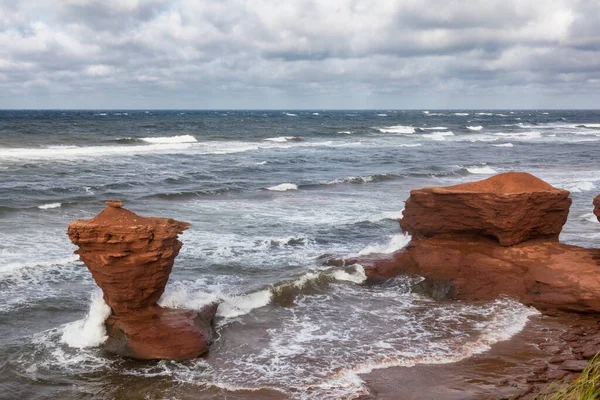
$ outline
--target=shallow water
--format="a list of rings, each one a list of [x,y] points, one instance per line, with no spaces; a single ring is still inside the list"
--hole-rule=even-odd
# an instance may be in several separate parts
[[[456,184],[511,170],[528,171],[555,185],[572,191],[573,205],[561,239],[572,244],[593,246],[600,236],[600,226],[591,213],[591,201],[600,186],[597,161],[600,137],[600,112],[590,111],[404,111],[0,111],[0,391],[10,398],[219,398],[351,398],[369,393],[359,374],[383,367],[455,361],[481,351],[521,329],[534,312],[507,298],[491,303],[440,303],[409,292],[417,277],[401,277],[382,286],[366,285],[360,265],[343,270],[320,266],[316,258],[326,253],[343,255],[395,251],[407,243],[396,222],[411,189],[424,186]],[[176,218],[194,224],[181,237],[184,244],[161,303],[173,307],[198,307],[214,299],[225,300],[218,310],[218,339],[207,358],[186,362],[137,363],[109,355],[100,350],[102,303],[93,303],[97,290],[88,271],[72,253],[74,249],[65,232],[70,220],[92,217],[103,208],[103,200],[118,198],[136,213]]]

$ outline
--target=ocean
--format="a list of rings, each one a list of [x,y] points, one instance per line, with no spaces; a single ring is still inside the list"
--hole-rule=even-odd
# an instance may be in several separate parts
[[[329,399],[376,398],[361,375],[381,368],[450,363],[486,351],[495,342],[509,338],[540,314],[508,297],[491,302],[439,302],[410,291],[420,277],[402,276],[380,285],[367,284],[360,264],[342,268],[322,266],[319,257],[395,252],[411,240],[400,231],[398,221],[410,190],[426,186],[459,184],[508,171],[527,171],[560,188],[570,190],[573,204],[560,240],[572,244],[597,248],[600,234],[590,201],[600,190],[600,111],[542,110],[411,110],[165,111],[143,110],[62,111],[0,110],[0,397],[8,399]],[[180,238],[184,244],[160,304],[171,307],[193,308],[221,299],[216,321],[217,339],[206,357],[184,362],[136,362],[105,353],[100,348],[107,309],[87,268],[80,262],[66,233],[69,221],[96,216],[108,199],[120,199],[127,208],[142,215],[169,217],[193,224]]]

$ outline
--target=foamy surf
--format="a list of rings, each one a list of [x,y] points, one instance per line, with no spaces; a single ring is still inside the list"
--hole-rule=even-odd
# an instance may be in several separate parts
[[[382,254],[390,254],[400,250],[406,246],[411,240],[411,236],[407,234],[401,234],[391,235],[385,243],[378,243],[370,245],[366,247],[358,253],[359,255]]]
[[[576,181],[565,186],[565,189],[570,191],[571,192],[579,193],[582,192],[589,191],[595,189],[596,187],[594,183],[589,181]]]
[[[297,185],[290,183],[283,183],[275,186],[269,187],[268,186],[267,190],[274,191],[281,191],[279,192],[285,191],[296,190],[298,189]]]
[[[498,147],[507,147],[507,148],[515,146],[512,143],[508,142],[509,143],[498,144],[494,144],[491,146]]]
[[[475,131],[481,131],[483,128],[483,126],[468,126],[466,127],[468,130]]]
[[[466,169],[469,173],[476,174],[481,174],[488,175],[495,174],[498,172],[491,167],[487,165],[482,165],[480,166],[474,166],[466,167]]]
[[[103,343],[107,338],[106,329],[104,323],[111,313],[111,309],[104,301],[101,291],[95,291],[92,295],[90,308],[85,318],[68,324],[64,326],[61,341],[65,343],[71,347],[78,348],[96,347]]]
[[[392,126],[380,128],[376,128],[379,132],[383,133],[396,134],[411,134],[415,133],[415,128],[411,126],[397,125],[396,126]]]
[[[446,137],[454,136],[454,133],[450,131],[444,131],[440,132],[434,132],[430,134],[426,134],[420,135],[424,138],[425,138],[436,141],[444,141],[448,138]]]
[[[149,143],[156,144],[161,144],[184,143],[196,143],[197,139],[190,135],[177,135],[179,136],[163,137],[144,137],[139,140]]]
[[[283,137],[278,137],[268,138],[264,139],[264,141],[277,142],[277,143],[294,142],[300,141],[303,140],[299,137],[293,136],[281,136]]]
[[[44,210],[58,208],[60,208],[62,204],[58,202],[54,203],[48,203],[41,205],[37,206],[39,209]]]

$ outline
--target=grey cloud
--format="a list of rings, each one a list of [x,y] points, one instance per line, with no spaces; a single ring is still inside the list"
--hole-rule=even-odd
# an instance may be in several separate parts
[[[397,0],[266,1],[223,0],[219,2],[188,0],[69,0],[39,4],[31,0],[17,2],[0,0],[0,90],[8,95],[0,97],[0,107],[18,107],[25,103],[45,108],[44,98],[60,98],[68,107],[86,104],[97,107],[142,107],[144,102],[162,107],[181,106],[181,101],[189,102],[189,106],[215,107],[230,103],[232,107],[262,107],[256,103],[322,107],[340,100],[339,109],[368,104],[385,107],[388,101],[407,107],[406,92],[438,105],[446,95],[457,100],[455,107],[470,104],[472,93],[496,94],[508,103],[512,97],[504,88],[513,87],[515,104],[522,104],[522,91],[537,91],[542,98],[550,93],[570,92],[582,102],[590,100],[590,87],[598,87],[600,80],[600,3],[587,0],[491,0],[487,1]]]

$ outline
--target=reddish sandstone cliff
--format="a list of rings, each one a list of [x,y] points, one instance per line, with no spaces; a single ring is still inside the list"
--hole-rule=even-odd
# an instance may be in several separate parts
[[[556,240],[567,218],[571,202],[568,191],[557,189],[528,173],[510,172],[497,175],[481,181],[446,187],[429,187],[412,191],[408,200],[400,223],[403,230],[416,238],[448,233],[474,234],[496,237],[502,246],[514,245],[533,238],[544,237]]]
[[[362,263],[370,280],[386,279],[401,273],[412,273],[425,277],[424,286],[445,296],[460,299],[489,300],[505,294],[540,309],[558,309],[581,312],[600,312],[600,249],[588,249],[558,243],[558,236],[568,214],[570,202],[567,191],[557,189],[527,173],[506,173],[478,182],[461,185],[413,190],[407,202],[400,226],[414,236],[406,248],[392,255],[369,256],[346,261]],[[597,211],[600,200],[596,200]]]
[[[109,338],[103,346],[111,352],[140,359],[183,359],[195,357],[207,351],[212,334],[211,322],[216,311],[216,305],[212,304],[200,311],[167,309],[159,307],[157,303],[165,288],[176,257],[182,245],[177,238],[190,224],[166,218],[143,217],[123,208],[119,201],[106,201],[108,207],[97,216],[89,220],[79,220],[69,223],[68,236],[80,248],[76,252],[89,269],[94,279],[103,292],[105,301],[112,308],[112,314],[106,323]]]
[[[594,209],[593,211],[596,216],[600,222],[600,195],[596,196],[593,201]]]

